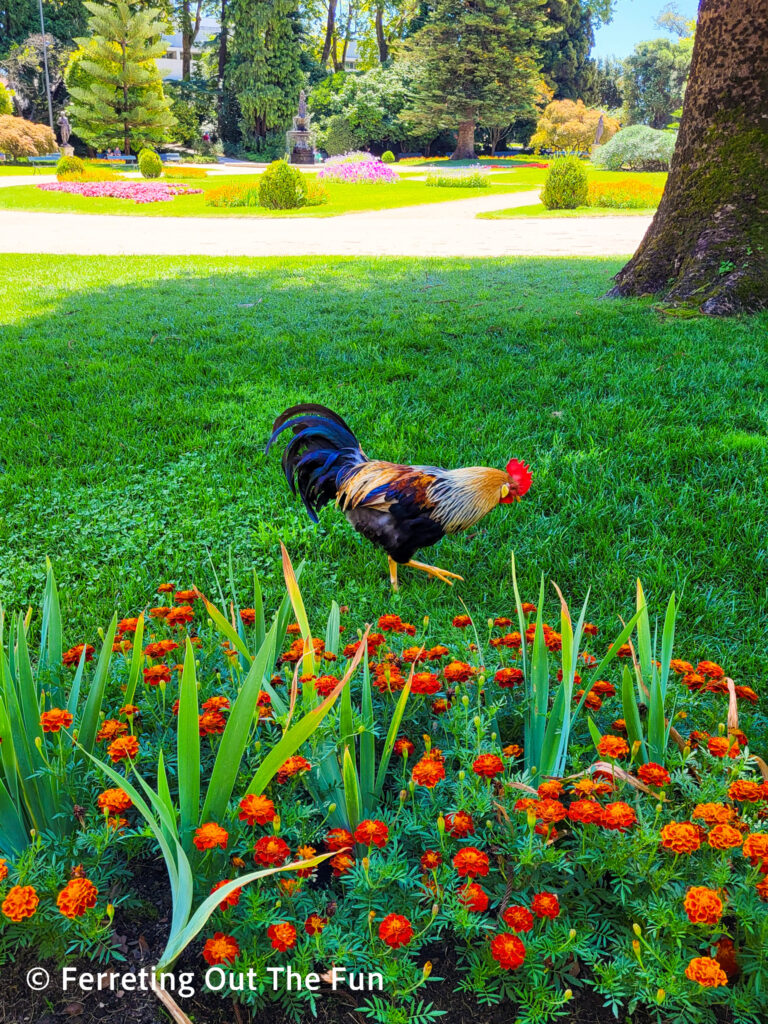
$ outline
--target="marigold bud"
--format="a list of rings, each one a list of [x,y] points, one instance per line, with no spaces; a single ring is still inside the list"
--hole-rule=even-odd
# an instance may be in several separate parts
[[[632,927],[634,934],[639,937],[642,935],[642,930],[640,925],[636,921]]]
[[[330,816],[331,815],[336,812],[337,807],[336,803],[331,803],[328,808],[328,812]]]
[[[528,809],[527,814],[527,823],[529,828],[531,829],[535,828],[536,822],[536,817],[535,813],[532,809]]]
[[[570,1001],[573,997],[573,991],[570,989],[566,989],[563,995],[564,999],[564,1001]]]
[[[718,733],[721,737],[725,734],[726,728],[725,724],[721,722],[721,723],[718,724]]]
[[[481,720],[479,716],[475,716],[473,719],[473,723],[476,729],[480,729],[481,725]]]
[[[102,627],[98,627],[97,632],[99,636],[102,641],[104,640],[104,631]]]
[[[466,773],[464,770],[460,770],[457,777],[459,781],[463,781],[466,777]]]
[[[442,813],[438,815],[437,823],[438,830],[441,835],[444,835],[446,823],[445,818]]]
[[[666,997],[666,993],[664,988],[659,988],[656,995],[656,1000],[659,1005],[664,1001]]]
[[[278,834],[281,826],[281,820],[279,814],[275,814],[272,822],[274,834]]]
[[[401,804],[405,804],[404,803],[407,798],[407,791],[404,789],[400,791],[399,799]]]
[[[571,928],[569,932],[569,937],[572,941],[576,938],[577,934],[577,932],[575,928]]]
[[[368,856],[364,856],[361,862],[363,867],[366,872],[369,870],[370,864],[370,860]]]
[[[115,909],[113,903],[108,903],[106,907],[106,912],[108,919],[111,923],[114,917]]]
[[[431,748],[431,737],[427,734],[423,734],[422,738],[423,738],[425,749],[428,752]]]
[[[430,619],[428,615],[425,615],[423,619],[423,625],[425,629],[428,627]]]
[[[464,707],[467,708],[469,704],[469,698],[467,694],[464,694],[461,699],[461,702]]]
[[[368,916],[370,921],[374,920],[376,916],[376,912],[372,910],[370,910]]]
[[[432,971],[432,966],[433,966],[431,961],[427,961],[423,966],[423,978],[426,979],[429,977]]]
[[[640,749],[641,745],[641,740],[637,740],[633,742],[631,750],[632,750],[632,758],[634,758],[637,754]]]
[[[494,626],[494,621],[491,617],[487,621],[487,623],[489,630],[492,630]]]

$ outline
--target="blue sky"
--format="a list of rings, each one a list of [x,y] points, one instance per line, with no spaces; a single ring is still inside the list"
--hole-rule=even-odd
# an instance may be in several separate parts
[[[666,35],[654,25],[654,20],[666,5],[665,0],[617,0],[615,12],[612,22],[598,29],[595,34],[596,42],[591,56],[602,57],[613,55],[621,58],[630,54],[637,42]],[[698,10],[698,0],[676,0],[676,5],[680,13],[687,18],[694,18]]]

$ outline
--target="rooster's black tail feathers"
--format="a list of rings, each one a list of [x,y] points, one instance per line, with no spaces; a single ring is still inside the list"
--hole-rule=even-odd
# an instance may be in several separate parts
[[[275,421],[272,434],[266,449],[267,454],[280,433],[290,428],[294,436],[286,447],[282,459],[283,470],[293,493],[298,491],[311,519],[318,522],[317,511],[336,498],[338,489],[351,472],[368,461],[352,431],[342,418],[326,407],[311,402],[294,406],[284,411]]]

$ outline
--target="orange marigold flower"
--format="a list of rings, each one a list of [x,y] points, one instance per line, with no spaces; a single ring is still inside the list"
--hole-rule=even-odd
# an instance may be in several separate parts
[[[690,822],[672,822],[665,825],[661,831],[661,846],[676,854],[691,854],[700,848],[702,840],[701,831],[697,826]]]
[[[704,987],[708,988],[726,985],[728,980],[726,975],[717,960],[709,957],[698,957],[691,960],[685,971],[686,977]]]
[[[453,617],[452,626],[459,628],[465,628],[469,627],[472,623],[471,616],[464,614]]]
[[[401,617],[395,614],[384,614],[378,618],[378,626],[380,630],[384,631],[401,632],[403,625]]]
[[[166,623],[171,626],[181,626],[194,620],[194,611],[191,606],[187,604],[183,604],[171,609],[165,618]]]
[[[567,815],[567,810],[559,800],[546,798],[538,800],[534,803],[532,808],[535,814],[537,820],[545,824],[554,824],[564,819]]]
[[[240,949],[236,939],[221,932],[216,932],[213,937],[207,940],[204,946],[202,954],[209,965],[214,966],[223,963],[234,963],[240,954]]]
[[[133,617],[131,618],[124,618],[119,621],[117,625],[117,634],[130,633],[135,633],[138,626],[138,617]]]
[[[242,893],[242,888],[235,888],[228,896],[223,899],[219,905],[220,909],[225,909],[235,907],[239,904],[240,897]],[[211,886],[210,894],[212,895],[229,883],[231,879],[225,879]]]
[[[204,711],[210,710],[223,711],[230,708],[230,699],[223,695],[214,695],[206,700],[201,706]]]
[[[166,605],[149,608],[149,616],[156,619],[162,619],[166,617],[170,611],[170,607]]]
[[[114,740],[107,748],[107,752],[113,763],[117,763],[122,760],[127,759],[135,760],[139,751],[139,747],[138,740],[133,736],[121,736]]]
[[[239,801],[239,820],[247,822],[251,826],[258,824],[266,824],[274,820],[276,813],[273,801],[263,795],[249,794]]]
[[[522,639],[521,635],[518,631],[514,631],[507,634],[500,639],[500,644],[509,649],[520,649],[522,646]]]
[[[733,800],[741,802],[759,802],[765,799],[765,795],[761,784],[755,781],[743,779],[734,781],[729,788],[728,793],[729,797]]]
[[[123,715],[126,717],[131,718],[137,715],[140,715],[140,709],[136,706],[132,704],[127,704],[119,709],[119,714]]]
[[[735,691],[737,698],[746,700],[753,704],[757,704],[759,700],[758,694],[750,687],[741,685],[735,687]]]
[[[512,621],[509,617],[496,617],[493,621],[493,626],[503,628],[510,626]]]
[[[170,668],[164,664],[159,664],[154,666],[143,668],[143,675],[144,683],[151,686],[156,686],[162,683],[166,684],[170,682]]]
[[[491,955],[503,970],[518,970],[525,961],[526,951],[524,945],[517,935],[510,933],[500,933],[494,937],[491,943]]]
[[[742,834],[734,827],[726,823],[715,824],[712,828],[707,837],[708,845],[712,848],[722,850],[733,849],[741,846],[744,840]]]
[[[734,758],[739,756],[739,746],[738,742],[734,737],[718,736],[709,737],[707,744],[707,749],[712,756],[719,758],[727,757]]]
[[[558,779],[548,779],[539,785],[537,791],[539,797],[546,799],[555,799],[560,797],[563,792],[563,783]]]
[[[511,688],[523,682],[524,678],[524,674],[521,669],[513,667],[506,667],[498,670],[495,674],[494,679],[498,686],[502,688]]]
[[[592,686],[590,691],[605,697],[615,696],[616,692],[615,686],[607,680],[596,680]]]
[[[488,909],[489,902],[489,898],[487,894],[479,884],[474,882],[470,882],[465,884],[459,888],[457,895],[460,902],[468,908],[472,913],[481,913]]]
[[[414,766],[412,770],[412,777],[415,784],[423,786],[430,789],[435,787],[439,781],[445,778],[445,771],[443,762],[433,758],[423,757]]]
[[[326,848],[330,851],[338,851],[352,846],[354,841],[354,837],[352,833],[346,829],[342,828],[333,828],[325,835],[325,842]]]
[[[471,816],[468,812],[460,810],[454,813],[451,813],[446,816],[446,830],[448,834],[456,838],[464,838],[475,832],[475,827],[474,822]]]
[[[768,864],[768,833],[757,833],[753,832],[748,835],[744,841],[742,849],[743,855],[749,859],[753,867]]]
[[[723,903],[717,891],[703,886],[688,887],[684,901],[684,908],[690,922],[696,924],[716,925],[723,914]]]
[[[315,679],[314,683],[316,693],[322,697],[327,697],[338,685],[340,680],[335,675],[325,674]]]
[[[425,651],[423,660],[432,661],[438,661],[449,654],[449,649],[443,645],[437,645]]]
[[[532,931],[534,924],[534,918],[530,911],[526,908],[520,905],[512,905],[505,910],[502,916],[505,923],[515,932],[519,932],[526,933]]]
[[[524,752],[523,748],[517,744],[510,744],[504,747],[502,752],[506,758],[515,759],[522,757]]]
[[[736,812],[734,808],[720,803],[700,803],[695,806],[692,817],[704,821],[707,826],[712,826],[717,824],[728,823],[736,816]]]
[[[411,690],[411,694],[422,695],[433,695],[440,690],[440,683],[437,675],[429,672],[423,672],[421,673],[415,673],[412,679]]]
[[[467,877],[486,876],[489,871],[489,859],[486,853],[473,846],[467,846],[458,851],[453,858],[453,865],[460,877]]]
[[[132,801],[128,794],[120,788],[111,788],[101,792],[97,798],[97,804],[102,811],[109,814],[121,814],[133,806]]]
[[[174,589],[174,584],[170,583],[161,583],[157,588],[157,593],[171,593]]]
[[[627,728],[625,719],[619,718],[613,721],[611,726],[614,730],[614,731],[626,736],[627,732]]]
[[[585,622],[582,628],[582,632],[584,635],[597,636],[598,634],[598,627],[594,624],[589,622]]]
[[[219,847],[224,850],[228,844],[229,835],[226,830],[214,822],[209,822],[202,825],[196,829],[193,839],[193,843],[198,850],[207,850]]]
[[[667,770],[662,766],[653,762],[649,762],[638,767],[637,774],[641,781],[648,785],[656,787],[662,787],[670,782],[670,776]]]
[[[85,651],[85,661],[88,662],[93,659],[95,652],[95,647],[89,644],[80,644],[63,653],[62,658],[63,665],[72,666],[78,664],[84,651]]]
[[[599,710],[602,706],[602,700],[600,696],[591,690],[585,695],[584,704],[589,710]],[[576,703],[580,702],[585,692],[583,689],[578,689],[573,695],[573,702]]]
[[[242,622],[247,625],[252,625],[255,623],[256,613],[254,608],[244,608],[240,610],[239,615]]]
[[[362,845],[373,846],[379,848],[383,848],[387,843],[389,836],[388,828],[385,823],[379,820],[366,819],[360,822],[354,832],[354,841]]]
[[[760,899],[764,902],[768,902],[768,878],[766,878],[762,881],[756,884],[756,889],[757,893]]]
[[[59,893],[57,899],[57,907],[63,915],[71,919],[82,916],[88,910],[95,906],[98,894],[96,886],[86,878],[77,877],[70,880]]]
[[[601,739],[598,745],[598,753],[603,757],[614,759],[626,758],[629,754],[629,748],[627,742],[621,737],[609,735],[605,735]]]
[[[408,919],[401,915],[392,913],[386,916],[379,925],[378,932],[380,939],[389,947],[395,949],[408,945],[411,941],[414,934],[413,929]]]
[[[349,872],[354,865],[354,857],[348,852],[344,851],[339,853],[334,857],[330,861],[334,876],[341,876]]]
[[[268,836],[258,839],[254,846],[254,860],[258,863],[268,866],[280,866],[286,862],[290,856],[290,850],[287,844],[282,838],[275,836]]]
[[[426,850],[422,855],[420,859],[420,865],[423,871],[434,871],[442,865],[443,861],[443,857],[439,851],[431,850]]]
[[[415,752],[415,746],[411,741],[405,737],[401,737],[396,740],[393,750],[396,756],[403,757],[407,759]]]
[[[684,675],[694,671],[692,663],[679,659],[672,659],[670,662],[670,668],[678,674]]]
[[[155,660],[159,659],[179,648],[179,644],[171,640],[163,640],[147,644],[144,650],[145,657]]]
[[[301,772],[309,770],[311,766],[310,762],[302,756],[298,755],[294,755],[287,759],[279,769],[276,775],[276,780],[279,784],[283,784],[290,778]]]
[[[34,886],[14,886],[8,892],[0,907],[3,914],[12,921],[17,923],[34,915],[40,902]]]
[[[53,708],[48,711],[42,713],[40,717],[40,723],[44,732],[58,733],[63,728],[69,728],[73,722],[73,716],[69,711],[57,708]]]
[[[295,857],[299,860],[311,860],[317,853],[316,848],[307,844],[298,846]],[[311,867],[296,869],[296,875],[300,878],[310,877],[315,869]],[[291,881],[289,878],[287,881]]]
[[[445,698],[439,698],[431,703],[431,709],[434,714],[439,715],[446,713],[450,710],[451,704],[449,700]]]
[[[548,918],[553,919],[559,916],[560,912],[560,906],[558,898],[555,894],[547,892],[541,892],[534,895],[531,902],[531,909],[534,914],[540,918]]]
[[[698,673],[712,679],[720,679],[724,677],[724,669],[718,664],[711,661],[703,660],[698,663],[695,670]]]
[[[3,881],[8,875],[8,871],[7,862],[4,858],[0,858],[0,881]]]
[[[329,918],[313,913],[307,917],[304,926],[305,932],[310,936],[314,936],[322,933],[322,932],[329,922]]]
[[[197,591],[190,589],[185,590],[178,590],[174,595],[174,603],[181,605],[186,604],[197,599]]]
[[[479,776],[491,779],[504,772],[504,766],[501,758],[494,754],[482,754],[475,759],[472,768],[473,772]]]
[[[96,741],[101,741],[112,740],[128,733],[128,727],[126,723],[111,719],[105,719],[102,723],[100,728],[96,736]]]
[[[471,679],[475,674],[475,669],[465,662],[453,661],[445,666],[443,670],[445,679],[449,682],[456,683],[465,682]]]
[[[226,720],[219,710],[208,710],[199,716],[199,735],[202,737],[209,735],[222,734],[226,726]]]
[[[568,816],[570,820],[584,824],[602,824],[603,809],[595,800],[585,799],[581,799],[572,802],[568,809]]]

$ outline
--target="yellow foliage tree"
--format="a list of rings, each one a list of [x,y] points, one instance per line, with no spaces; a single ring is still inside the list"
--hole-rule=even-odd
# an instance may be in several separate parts
[[[600,142],[605,143],[618,132],[620,125],[618,121],[598,109],[586,107],[583,101],[557,100],[547,105],[537,125],[537,129],[531,140],[531,144],[538,153],[542,148],[570,154],[590,151],[596,140],[596,135],[601,117],[603,121],[603,129]]]
[[[42,155],[56,152],[58,147],[53,133],[48,126],[28,121],[22,118],[8,115],[0,115],[0,151],[14,158]]]

